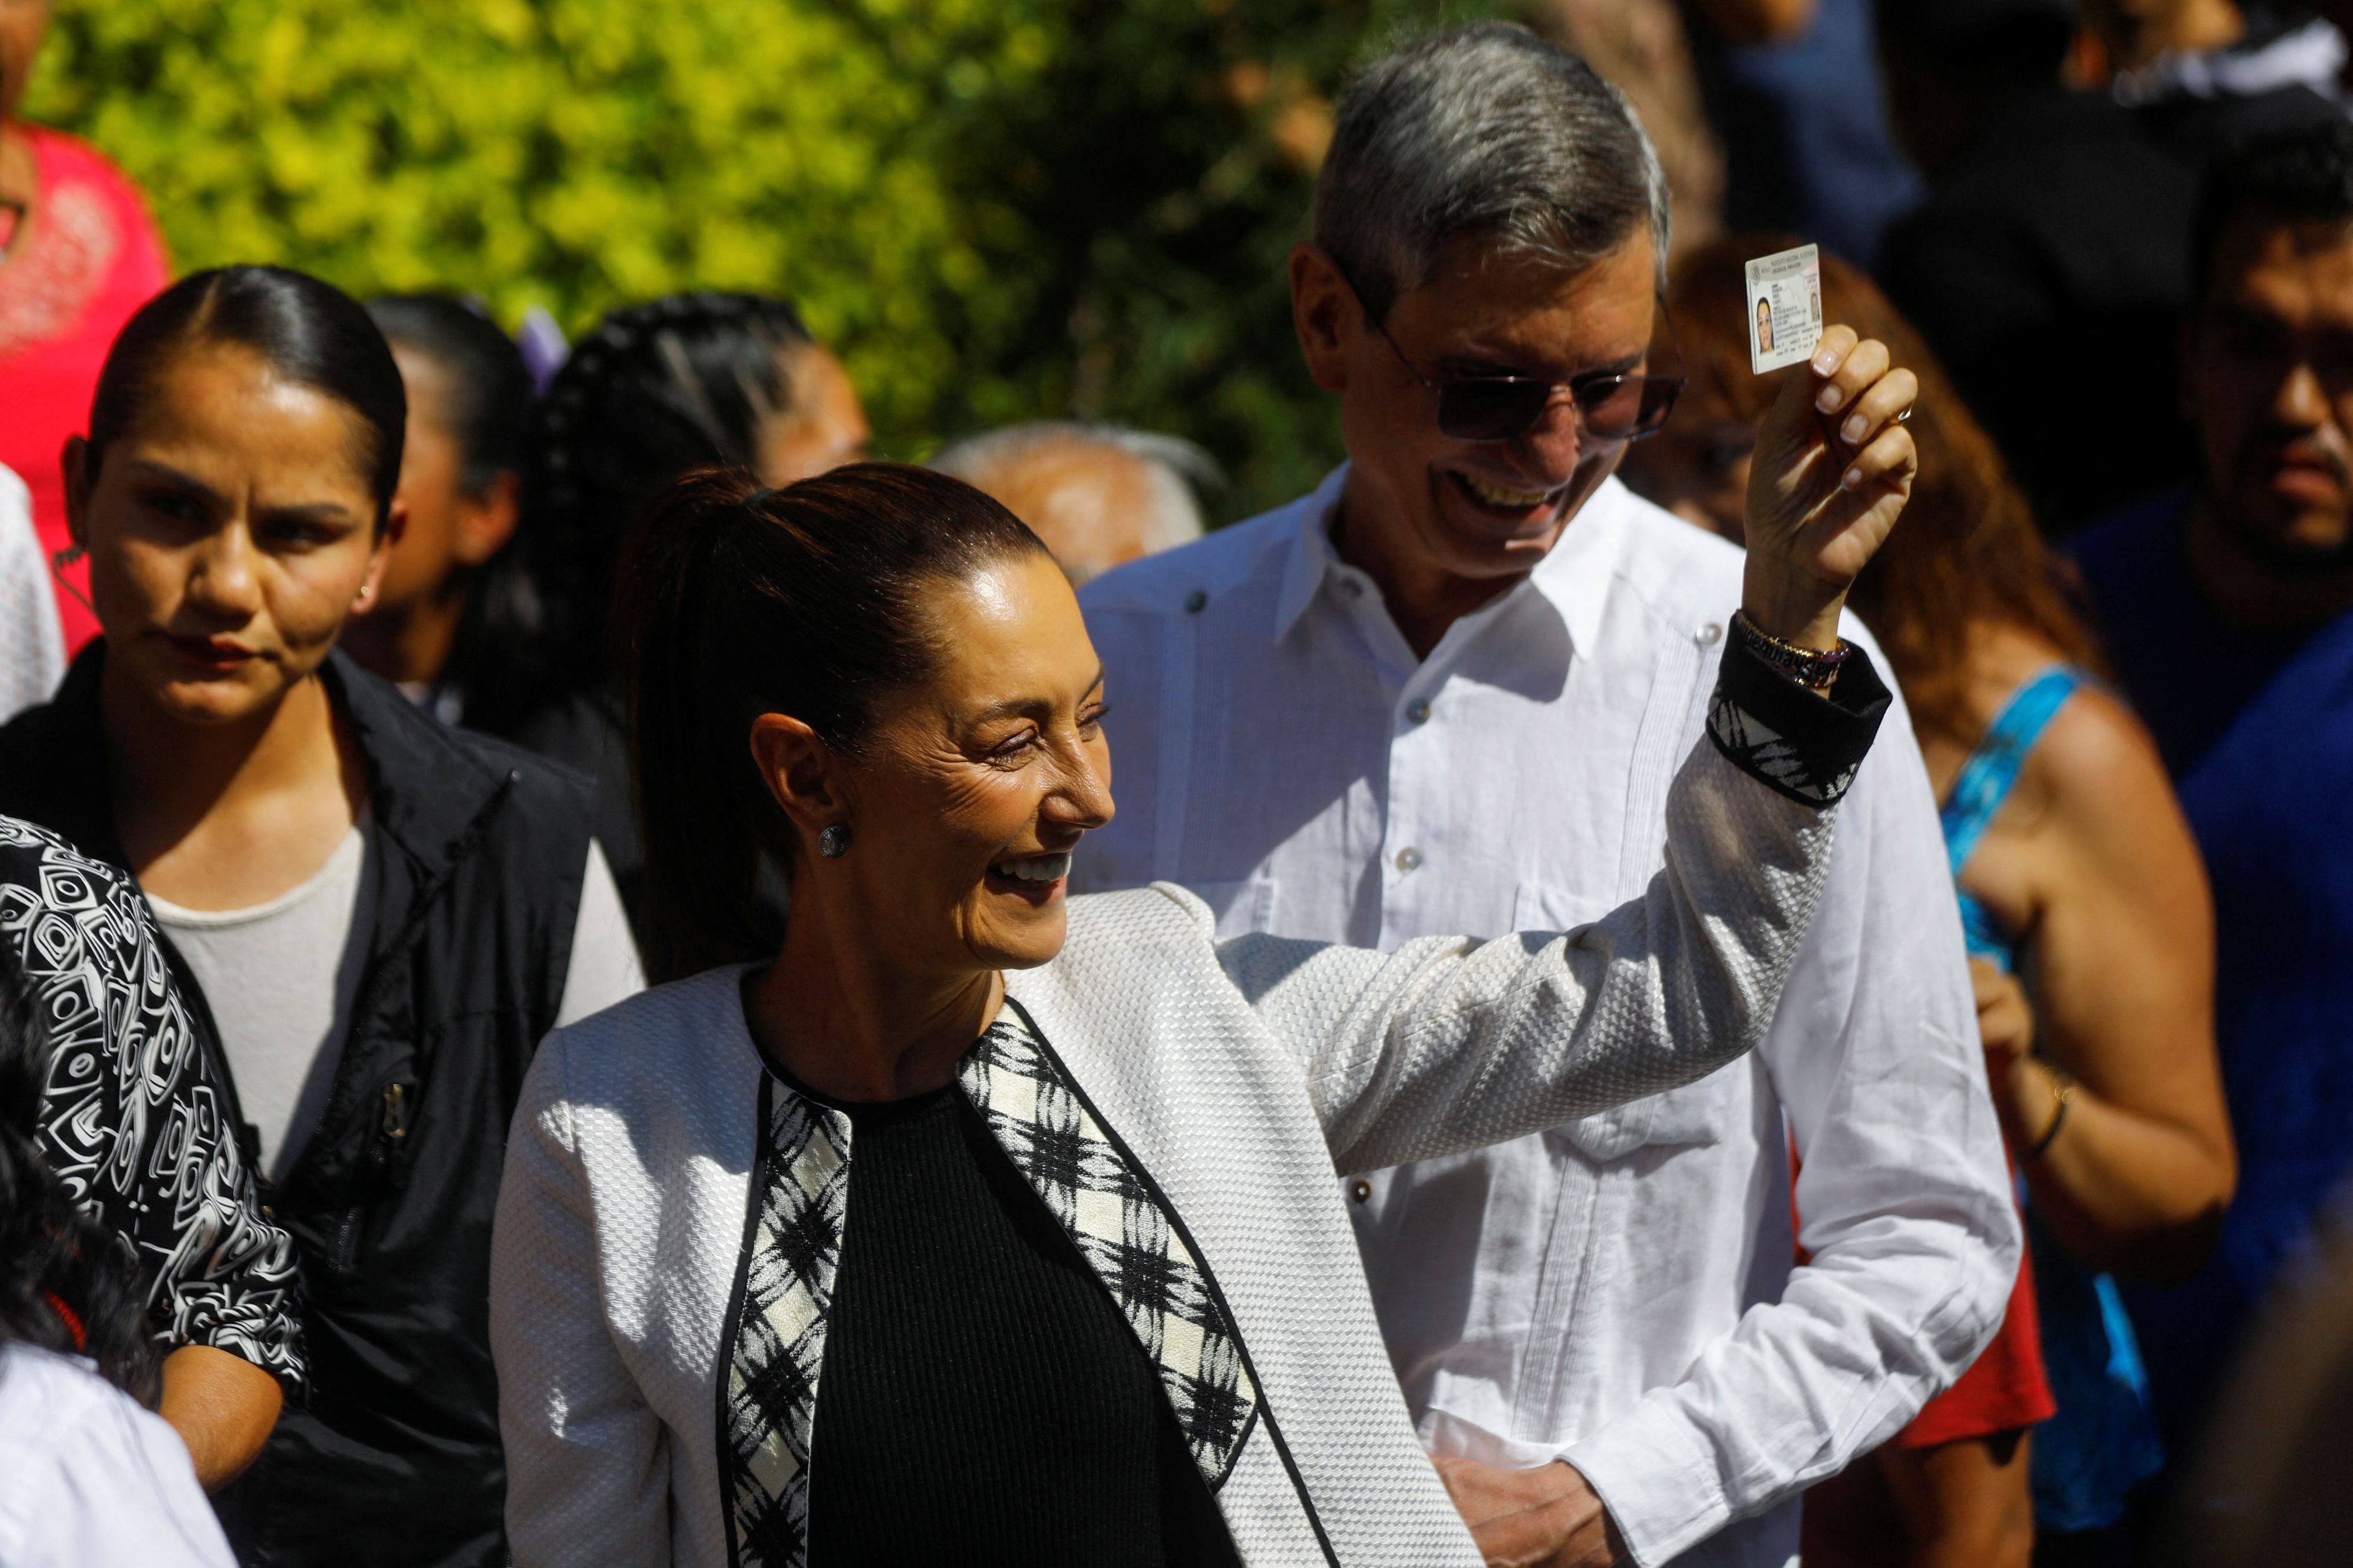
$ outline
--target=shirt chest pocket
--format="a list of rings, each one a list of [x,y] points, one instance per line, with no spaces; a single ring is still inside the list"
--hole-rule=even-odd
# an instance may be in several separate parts
[[[1546,1134],[1595,1163],[1615,1161],[1645,1148],[1703,1147],[1721,1142],[1735,1110],[1735,1075],[1746,1070],[1745,1063],[1733,1063],[1699,1081],[1551,1129]],[[1514,889],[1512,929],[1565,931],[1595,921],[1615,907],[1614,903],[1546,884],[1523,881]]]

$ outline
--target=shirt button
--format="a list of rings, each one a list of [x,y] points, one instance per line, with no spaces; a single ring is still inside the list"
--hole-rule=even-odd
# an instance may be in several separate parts
[[[1712,622],[1702,625],[1695,633],[1697,642],[1703,647],[1711,646],[1718,642],[1723,635],[1723,628],[1720,624]]]
[[[1408,706],[1407,714],[1409,720],[1416,724],[1426,722],[1430,716],[1431,705],[1427,699],[1417,699]]]
[[[1187,613],[1197,614],[1204,609],[1208,601],[1208,595],[1204,590],[1197,589],[1189,594],[1185,602],[1185,607]]]
[[[1415,871],[1423,864],[1423,857],[1417,847],[1407,847],[1398,850],[1394,862],[1399,871],[1406,872]]]
[[[1372,1194],[1372,1186],[1366,1179],[1358,1178],[1352,1181],[1349,1185],[1350,1195],[1355,1202],[1361,1204],[1367,1203]]]

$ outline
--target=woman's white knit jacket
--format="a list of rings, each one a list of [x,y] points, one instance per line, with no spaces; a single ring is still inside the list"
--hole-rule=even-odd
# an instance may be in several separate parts
[[[1701,1078],[1753,1046],[1768,1023],[1828,867],[1838,779],[1810,783],[1781,737],[1721,700],[1711,734],[1682,769],[1670,801],[1666,868],[1641,899],[1569,934],[1416,941],[1389,954],[1259,936],[1218,942],[1208,907],[1175,885],[1072,900],[1066,949],[1043,967],[1008,975],[1006,1017],[968,1059],[959,1081],[1120,1304],[1157,1370],[1245,1563],[1472,1566],[1480,1557],[1416,1438],[1385,1352],[1334,1173],[1421,1160],[1512,1138]],[[491,1316],[509,1474],[508,1528],[516,1563],[726,1567],[804,1562],[813,1414],[851,1160],[849,1121],[767,1074],[744,1025],[738,968],[658,988],[547,1038],[530,1071],[512,1134],[494,1244]]]

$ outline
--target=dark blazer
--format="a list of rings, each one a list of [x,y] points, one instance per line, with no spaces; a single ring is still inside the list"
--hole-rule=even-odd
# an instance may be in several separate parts
[[[247,1565],[491,1564],[503,1562],[504,1469],[487,1323],[489,1245],[508,1125],[529,1058],[560,1007],[590,838],[591,793],[577,774],[497,742],[442,726],[338,652],[322,672],[338,712],[349,724],[368,772],[368,845],[376,889],[361,990],[326,1112],[285,1182],[264,1186],[266,1211],[294,1237],[307,1302],[304,1322],[313,1386],[307,1407],[289,1407],[259,1462],[215,1501]],[[55,700],[0,729],[0,810],[47,826],[92,857],[123,867],[99,721],[102,641],[79,658]],[[174,952],[172,962],[211,1050],[217,1030],[193,975]]]

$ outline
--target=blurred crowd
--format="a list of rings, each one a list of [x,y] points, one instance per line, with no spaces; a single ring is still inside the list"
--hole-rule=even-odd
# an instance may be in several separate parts
[[[1290,507],[1216,530],[1219,458],[1168,435],[1058,419],[940,437],[926,465],[1018,516],[1077,589],[1109,691],[1121,812],[1075,852],[1074,893],[1176,881],[1206,901],[1219,930],[1372,947],[1581,927],[1662,876],[1668,778],[1698,733],[1739,592],[1761,443],[1789,411],[1868,439],[1862,406],[1790,402],[1815,366],[1751,374],[1746,261],[1818,243],[1824,315],[1917,379],[1898,416],[1919,460],[1901,524],[1853,584],[1847,635],[1881,661],[1902,719],[1858,773],[1817,919],[1757,1053],[1696,1083],[1492,1148],[1335,1175],[1405,1414],[1490,1563],[1756,1564],[2316,1564],[2353,1554],[2343,1401],[2353,1346],[2353,110],[2346,34],[2327,16],[2229,0],[1541,0],[1529,23],[1437,32],[1368,64],[1347,92],[1290,280],[1303,353],[1343,413],[1333,478]],[[511,1122],[542,1037],[720,961],[775,955],[801,884],[780,839],[733,845],[723,942],[657,861],[643,688],[658,677],[647,534],[689,476],[729,469],[755,510],[819,475],[870,472],[859,388],[786,300],[703,291],[618,308],[575,342],[515,342],[463,291],[353,299],[273,267],[174,275],[143,198],[96,148],[17,116],[47,8],[0,0],[0,1563],[615,1562],[522,1440],[500,1194]],[[686,576],[661,616],[722,616]],[[1231,1561],[1172,1533],[1152,1563]]]

